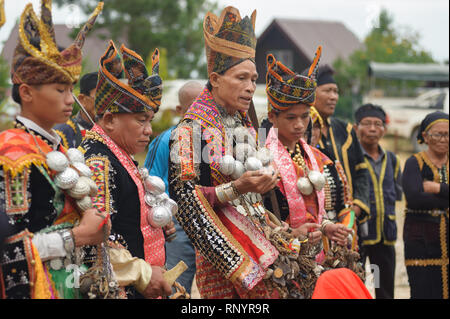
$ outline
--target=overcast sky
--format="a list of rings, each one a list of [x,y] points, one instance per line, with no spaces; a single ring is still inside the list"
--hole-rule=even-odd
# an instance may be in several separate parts
[[[407,33],[416,32],[420,33],[420,46],[431,54],[439,63],[449,59],[449,0],[315,0],[311,1],[301,0],[218,0],[219,4],[224,7],[230,5],[237,7],[240,11],[242,16],[249,15],[257,8],[256,31],[258,36],[267,27],[274,18],[291,18],[329,20],[343,22],[362,41],[374,24],[374,19],[378,14],[381,8],[386,8],[393,17],[395,26],[400,30]],[[0,50],[24,7],[29,2],[33,3],[35,11],[39,11],[39,0],[5,0],[5,6],[7,21],[0,31]],[[80,16],[76,7],[68,6],[54,11],[54,22],[72,24],[77,21],[74,17]]]

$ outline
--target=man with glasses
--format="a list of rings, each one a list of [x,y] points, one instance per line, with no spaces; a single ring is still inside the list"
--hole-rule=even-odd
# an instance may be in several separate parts
[[[95,116],[94,107],[94,102],[96,90],[97,80],[98,79],[97,72],[91,72],[93,73],[88,73],[83,76],[80,81],[80,94],[78,95],[78,99],[85,111],[81,110],[75,115],[70,118],[66,123],[56,125],[54,128],[61,137],[63,143],[66,148],[75,148],[79,146],[85,134],[86,130],[90,130],[93,126],[93,120]]]
[[[370,104],[366,104],[359,107],[355,113],[356,123],[354,127],[360,142],[364,156],[364,160],[367,166],[370,176],[370,217],[368,221],[368,233],[361,237],[361,254],[363,264],[368,256],[370,263],[378,266],[380,271],[380,286],[375,289],[376,298],[393,299],[394,295],[395,261],[395,243],[397,236],[397,227],[395,219],[395,202],[402,199],[401,175],[400,162],[397,156],[391,152],[383,150],[379,142],[386,132],[386,114],[381,107]]]

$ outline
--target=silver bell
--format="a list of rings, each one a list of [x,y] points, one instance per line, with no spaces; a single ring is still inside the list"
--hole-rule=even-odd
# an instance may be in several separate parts
[[[147,218],[148,216],[148,221],[151,226],[155,228],[163,227],[169,224],[172,219],[172,215],[169,209],[163,206],[155,206],[150,209]]]
[[[232,174],[235,168],[235,159],[230,155],[226,155],[224,156],[223,156],[220,162],[220,172],[225,175],[227,175],[227,176]]]
[[[244,168],[245,166],[246,171],[256,171],[262,168],[263,166],[260,160],[255,157],[249,157],[245,163]]]
[[[60,188],[66,190],[71,188],[75,186],[79,178],[79,175],[75,169],[68,167],[62,172],[58,173],[55,177],[55,184]]]
[[[85,163],[85,161],[84,156],[82,152],[75,148],[69,148],[66,153],[67,156],[72,164],[77,162],[84,163]]]
[[[325,185],[326,181],[324,175],[318,171],[311,171],[308,173],[308,177],[311,183],[314,185],[315,189],[319,191],[322,190]]]
[[[157,195],[161,194],[165,192],[165,184],[162,179],[156,176],[148,176],[144,181],[144,185],[146,190],[152,194]]]
[[[312,184],[309,180],[309,179],[305,177],[302,177],[298,179],[297,183],[297,187],[301,193],[305,195],[309,195],[313,193],[314,188]]]
[[[62,153],[58,151],[52,151],[46,154],[46,162],[48,167],[52,170],[53,170],[57,172],[61,172],[65,170],[69,165],[69,161],[66,156]]]
[[[245,170],[244,166],[241,161],[236,161],[235,164],[235,168],[231,176],[233,180],[234,179],[235,180],[242,176],[245,172]]]

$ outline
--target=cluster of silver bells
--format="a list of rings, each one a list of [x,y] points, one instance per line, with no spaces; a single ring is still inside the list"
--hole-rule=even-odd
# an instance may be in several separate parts
[[[241,126],[234,129],[233,133],[236,143],[234,150],[233,155],[227,155],[223,156],[220,162],[220,167],[219,169],[221,173],[227,176],[231,176],[232,179],[235,180],[242,176],[247,171],[255,171],[269,166],[273,159],[273,157],[269,149],[264,147],[258,149],[254,137],[250,133],[247,128]]]
[[[165,184],[162,179],[156,176],[150,176],[148,170],[145,168],[140,168],[139,172],[144,183],[145,193],[144,199],[149,208],[147,219],[150,225],[155,228],[164,227],[170,223],[173,215],[177,213],[178,209],[178,204],[165,193]]]
[[[307,170],[307,177],[300,177],[297,181],[297,187],[302,194],[307,195],[311,195],[314,190],[321,191],[324,187],[326,183],[326,180],[324,174],[323,174],[318,171],[313,170],[309,170],[308,172]]]
[[[46,156],[46,162],[49,169],[57,172],[54,179],[56,186],[66,191],[68,195],[75,199],[77,207],[83,212],[92,207],[92,202],[91,197],[96,196],[98,188],[95,182],[91,179],[92,173],[90,169],[85,163],[84,155],[77,149],[71,148],[67,150],[66,154],[56,151],[49,152]]]

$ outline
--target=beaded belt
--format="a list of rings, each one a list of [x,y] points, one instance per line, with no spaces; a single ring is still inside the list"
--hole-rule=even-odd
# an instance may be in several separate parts
[[[416,210],[407,208],[405,211],[409,214],[426,214],[436,217],[447,214],[448,216],[448,210],[439,210],[435,209],[431,210]]]

